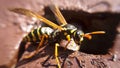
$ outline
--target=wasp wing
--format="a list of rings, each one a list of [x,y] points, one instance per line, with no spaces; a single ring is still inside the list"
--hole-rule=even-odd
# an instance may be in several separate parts
[[[55,15],[55,16],[57,20],[60,24],[62,26],[67,24],[66,20],[65,19],[59,9],[57,5],[50,5],[50,8]]]
[[[52,27],[54,28],[52,29],[57,29],[62,30],[62,27],[57,25],[58,24],[56,24],[52,22],[40,15],[34,12],[27,9],[21,8],[15,8],[13,9],[9,9],[9,10],[14,12],[17,13],[28,16],[37,18],[38,19],[43,22]]]

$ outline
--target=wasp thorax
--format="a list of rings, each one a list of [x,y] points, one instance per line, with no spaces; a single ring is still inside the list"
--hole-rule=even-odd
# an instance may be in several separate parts
[[[69,24],[66,25],[62,27],[65,28],[68,30],[78,29],[73,25]]]

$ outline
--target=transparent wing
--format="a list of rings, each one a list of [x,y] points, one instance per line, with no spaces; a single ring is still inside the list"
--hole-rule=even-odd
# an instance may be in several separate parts
[[[9,9],[9,10],[14,12],[17,13],[28,16],[37,18],[38,19],[43,22],[52,27],[54,28],[52,29],[57,29],[62,30],[62,27],[57,25],[56,24],[52,22],[40,15],[34,12],[27,9],[21,8],[16,8],[12,9]]]
[[[55,16],[57,20],[60,24],[61,25],[66,25],[67,23],[65,19],[61,13],[57,5],[50,5],[50,8],[55,15]]]

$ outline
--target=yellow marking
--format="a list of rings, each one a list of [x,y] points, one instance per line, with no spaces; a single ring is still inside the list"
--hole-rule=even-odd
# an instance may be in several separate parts
[[[85,34],[84,33],[80,33],[80,37],[81,36],[79,43],[80,41],[80,45],[83,40],[84,40]]]
[[[26,36],[28,41],[30,41],[30,37],[28,35]]]
[[[38,28],[37,31],[38,36],[40,39],[40,31],[39,33],[40,28]]]
[[[36,41],[36,38],[33,32],[34,30],[31,31],[31,32],[33,39],[33,41]]]
[[[69,32],[73,33],[76,29],[73,29]]]
[[[60,63],[58,57],[58,48],[59,44],[57,42],[55,45],[55,57],[58,67],[59,68],[61,68]]]
[[[84,39],[82,36],[80,39],[80,45],[81,43]]]
[[[70,39],[70,35],[67,35],[66,37],[69,42],[71,38]]]
[[[75,31],[73,35],[74,35],[75,37],[76,33]]]

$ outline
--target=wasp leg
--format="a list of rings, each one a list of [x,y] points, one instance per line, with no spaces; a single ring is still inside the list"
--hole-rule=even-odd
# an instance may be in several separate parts
[[[68,42],[65,47],[65,51],[67,47],[70,42],[71,38],[70,39],[70,35],[67,35],[66,37],[68,41]]]
[[[32,53],[30,55],[24,56],[24,59],[28,59],[32,57],[39,52],[39,48],[42,46],[44,41],[45,35],[43,35],[39,44],[36,50]]]
[[[55,45],[55,57],[58,67],[59,68],[61,68],[60,63],[58,56],[58,48],[59,44],[57,42]]]
[[[39,49],[43,44],[44,40],[46,36],[47,35],[43,35],[41,38],[41,42],[40,42],[38,47],[37,47],[36,51],[40,50]]]

